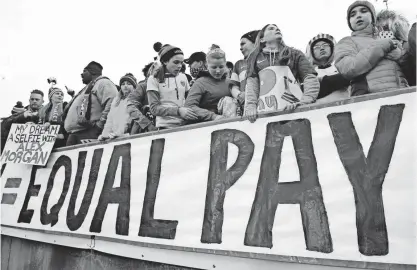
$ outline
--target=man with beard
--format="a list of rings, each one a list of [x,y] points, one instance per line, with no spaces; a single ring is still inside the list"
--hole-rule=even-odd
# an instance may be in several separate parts
[[[44,100],[44,93],[40,90],[35,89],[31,92],[29,102],[29,106],[27,106],[23,112],[17,113],[10,116],[6,118],[2,121],[1,128],[1,152],[4,147],[7,139],[8,134],[12,125],[13,124],[38,123],[39,119],[38,111],[42,108]]]
[[[66,108],[64,114],[64,126],[69,135],[67,142],[67,146],[90,142],[96,140],[101,133],[106,122],[113,98],[117,95],[118,91],[115,85],[109,78],[102,76],[103,67],[98,63],[92,60],[84,69],[81,75],[83,83],[86,85],[71,101]]]

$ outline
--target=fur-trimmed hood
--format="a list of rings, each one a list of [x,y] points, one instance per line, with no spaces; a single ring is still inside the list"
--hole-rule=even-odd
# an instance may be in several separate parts
[[[308,44],[306,50],[306,56],[309,61],[315,66],[321,67],[325,67],[331,64],[334,60],[334,50],[336,45],[336,41],[333,36],[332,36],[328,34],[324,34],[320,33],[311,39]],[[314,58],[313,49],[314,45],[319,41],[324,41],[329,43],[331,47],[331,54],[327,62],[323,64],[324,63],[320,63]]]

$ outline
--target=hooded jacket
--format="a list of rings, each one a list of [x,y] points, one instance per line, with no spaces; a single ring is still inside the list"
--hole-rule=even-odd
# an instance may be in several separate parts
[[[375,28],[376,18],[376,14],[373,5],[366,1],[356,1],[348,8],[347,15],[348,26],[352,29],[349,18],[350,10],[357,6],[365,6],[371,11],[372,21],[366,28],[360,31],[353,31],[351,36],[343,38],[336,46],[335,53],[335,65],[339,72],[347,79],[351,81],[351,95],[353,96],[391,90],[409,86],[398,62],[388,59],[387,55],[393,51],[394,43],[389,39],[380,39],[376,33],[377,29]]]
[[[313,65],[318,75],[320,83],[320,91],[318,96],[318,100],[322,98],[327,97],[325,101],[327,102],[343,98],[348,98],[349,94],[348,95],[347,89],[350,84],[350,81],[344,78],[337,70],[334,64],[334,52],[336,44],[334,37],[328,34],[319,34],[311,39],[308,44],[306,50],[306,56]],[[317,60],[314,56],[314,47],[319,41],[323,41],[329,44],[331,49],[331,54],[329,58],[325,62],[321,62]]]
[[[287,65],[290,69],[298,83],[302,85],[302,89],[304,93],[300,103],[305,104],[314,102],[318,96],[319,88],[319,83],[317,77],[317,73],[304,54],[300,50],[292,48],[288,48],[289,50],[288,63],[281,63],[280,54],[279,52],[272,51],[265,47],[256,57],[256,63],[254,71],[254,74],[248,77],[246,84],[246,93],[245,112],[249,108],[257,108],[260,90],[260,84],[258,75],[260,71],[270,66],[274,66]]]

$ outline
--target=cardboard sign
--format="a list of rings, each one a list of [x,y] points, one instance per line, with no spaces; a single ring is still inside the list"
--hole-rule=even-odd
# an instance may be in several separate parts
[[[257,109],[258,112],[270,112],[279,110],[290,104],[300,102],[301,98],[303,94],[292,73],[288,66],[271,66],[264,69],[259,72],[260,90]]]
[[[13,124],[8,135],[6,144],[1,157],[1,163],[20,163],[34,165],[46,165],[50,155],[57,136],[59,133],[60,125],[51,125],[19,124]]]
[[[125,139],[108,143],[74,148],[53,153],[46,167],[6,164],[2,177],[3,195],[1,217],[2,225],[25,229],[24,236],[31,230],[101,237],[106,237],[110,248],[112,239],[139,244],[154,245],[186,251],[208,250],[212,253],[228,251],[245,255],[284,256],[334,260],[348,260],[369,263],[391,263],[415,265],[416,180],[415,151],[415,92],[373,100],[261,118],[254,123],[239,121],[209,125],[204,127]]]

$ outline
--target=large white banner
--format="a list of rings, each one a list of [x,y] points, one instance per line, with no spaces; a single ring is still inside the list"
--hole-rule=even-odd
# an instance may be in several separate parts
[[[10,226],[79,234],[104,236],[109,238],[179,247],[330,259],[416,265],[415,204],[416,200],[415,137],[415,92],[339,106],[258,119],[253,125],[247,121],[233,122],[193,129],[113,142],[52,153],[46,168],[20,164],[7,164],[2,175],[2,202],[1,224]]]

